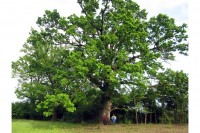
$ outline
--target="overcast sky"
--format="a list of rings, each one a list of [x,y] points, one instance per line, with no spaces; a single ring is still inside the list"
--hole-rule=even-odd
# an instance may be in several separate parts
[[[0,82],[1,80],[0,89],[0,101],[3,101],[3,105],[8,103],[11,101],[16,101],[17,99],[14,93],[15,88],[17,84],[16,80],[11,78],[11,61],[16,61],[19,57],[19,51],[22,47],[23,44],[26,40],[30,31],[31,27],[36,27],[35,23],[38,17],[43,15],[45,10],[50,10],[57,9],[62,16],[68,16],[73,13],[79,13],[80,9],[78,5],[75,0],[1,0],[0,3]],[[188,0],[136,0],[142,8],[146,9],[148,13],[148,17],[154,16],[159,13],[163,13],[175,19],[177,24],[179,25],[183,23],[188,23]],[[189,62],[189,58],[187,57],[178,56],[176,62],[169,65],[171,67],[176,70],[181,70],[182,68],[185,72],[189,73],[189,68],[191,65]],[[10,108],[10,105],[7,107]],[[192,5],[195,6],[195,4]]]

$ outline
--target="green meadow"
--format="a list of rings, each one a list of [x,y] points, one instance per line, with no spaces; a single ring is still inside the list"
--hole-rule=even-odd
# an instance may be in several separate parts
[[[138,125],[134,124],[118,124],[112,125],[92,124],[77,124],[62,122],[43,121],[29,120],[13,120],[12,123],[12,133],[188,133],[188,125],[184,125],[158,124],[145,124],[147,125],[141,124]]]

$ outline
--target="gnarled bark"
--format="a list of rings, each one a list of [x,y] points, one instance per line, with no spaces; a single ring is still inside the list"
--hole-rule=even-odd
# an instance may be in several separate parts
[[[106,114],[108,121],[109,124],[110,122],[110,116],[112,104],[111,100],[106,100],[108,101],[105,101],[104,105],[103,103],[102,116],[101,114],[102,118],[104,114]]]

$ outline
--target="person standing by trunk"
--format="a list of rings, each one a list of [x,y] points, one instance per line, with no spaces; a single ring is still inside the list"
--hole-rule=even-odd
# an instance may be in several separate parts
[[[111,118],[112,125],[113,124],[115,124],[117,119],[117,117],[113,114]]]
[[[106,113],[104,113],[102,120],[103,118],[103,124],[106,125],[107,125],[107,121],[108,121]]]

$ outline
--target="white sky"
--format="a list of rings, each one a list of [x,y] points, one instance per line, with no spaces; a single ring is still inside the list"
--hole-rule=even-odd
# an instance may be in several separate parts
[[[11,61],[17,60],[19,56],[19,51],[22,47],[27,38],[31,28],[36,26],[36,21],[38,17],[43,15],[45,10],[50,10],[57,9],[62,16],[68,16],[73,13],[79,12],[79,7],[75,0],[1,0],[0,3],[0,84],[0,101],[3,107],[7,107],[8,111],[1,113],[2,114],[6,113],[10,119],[10,109],[11,107],[10,102],[17,101],[17,99],[14,93],[17,84],[16,80],[11,78]],[[148,13],[148,17],[157,15],[159,13],[164,13],[176,20],[177,24],[188,23],[188,5],[187,0],[136,0],[142,8],[145,8],[149,14]],[[196,70],[199,68],[197,64],[191,64],[192,61],[196,62],[195,58],[186,57],[178,56],[176,61],[170,65],[174,70],[179,70],[183,69],[185,72],[189,73],[191,69]],[[191,3],[188,3],[191,5],[190,10],[198,9],[198,3],[194,0],[190,0]],[[197,20],[197,15],[192,12],[190,15],[193,19]],[[2,128],[4,124],[9,123],[10,120],[8,118],[8,121],[0,123]],[[190,25],[192,29],[188,31],[191,33],[197,28]],[[9,127],[7,130],[4,130],[5,133],[12,131]],[[196,39],[191,37],[190,40],[197,44],[197,42],[193,40]],[[199,55],[192,54],[192,57],[196,57]],[[193,46],[194,49],[198,49],[198,47]],[[192,75],[198,76],[196,72]],[[195,76],[194,81],[198,82]],[[195,33],[194,36],[200,35]],[[197,94],[193,96],[198,97]],[[194,52],[189,52],[189,54],[193,53]],[[0,118],[1,119],[1,114]]]

